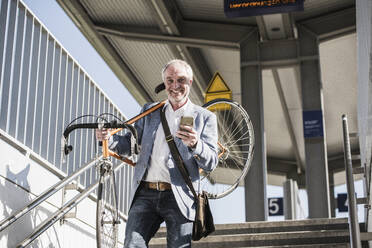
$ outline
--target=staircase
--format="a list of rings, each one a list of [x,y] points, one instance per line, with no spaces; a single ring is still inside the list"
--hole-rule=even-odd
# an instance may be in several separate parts
[[[318,248],[349,247],[349,239],[348,220],[345,218],[341,219],[316,219],[270,222],[253,222],[234,224],[222,224],[216,225],[216,231],[210,236],[192,244],[192,248],[205,248],[236,247],[240,248],[247,247],[289,247],[294,248],[305,247]],[[159,248],[166,247],[166,229],[162,227],[151,241],[149,247],[154,248]],[[364,224],[360,224],[362,240],[370,240],[370,234],[365,232]],[[363,241],[363,247],[368,247],[367,241]]]

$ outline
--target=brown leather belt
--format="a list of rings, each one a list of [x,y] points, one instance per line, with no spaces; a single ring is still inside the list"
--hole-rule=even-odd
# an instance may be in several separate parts
[[[171,185],[170,183],[162,182],[151,182],[141,181],[141,185],[146,188],[160,191],[171,190]]]

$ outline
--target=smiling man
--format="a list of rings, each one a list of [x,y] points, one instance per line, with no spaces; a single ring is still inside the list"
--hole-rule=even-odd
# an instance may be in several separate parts
[[[134,172],[132,188],[130,199],[130,207],[126,229],[124,247],[147,247],[150,240],[155,234],[164,220],[167,228],[167,247],[191,247],[191,237],[196,205],[192,194],[177,167],[168,147],[161,122],[160,111],[164,111],[170,130],[187,169],[195,189],[197,189],[200,181],[199,168],[208,171],[212,170],[217,164],[218,160],[217,153],[217,127],[216,116],[209,111],[192,103],[189,96],[193,80],[193,73],[189,64],[182,60],[172,60],[165,65],[162,71],[162,77],[168,98],[163,108],[156,111],[139,120],[135,124],[141,149],[140,155]],[[110,139],[107,130],[96,130],[97,140],[109,139],[110,148],[120,154],[129,155],[130,151],[130,136],[113,135]],[[193,118],[192,125],[181,125],[181,117]],[[153,106],[157,103],[149,103],[143,107],[142,112]]]

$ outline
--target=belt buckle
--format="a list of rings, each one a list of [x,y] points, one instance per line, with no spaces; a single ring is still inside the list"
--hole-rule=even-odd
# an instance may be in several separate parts
[[[159,182],[156,182],[156,187],[157,191],[160,191]]]

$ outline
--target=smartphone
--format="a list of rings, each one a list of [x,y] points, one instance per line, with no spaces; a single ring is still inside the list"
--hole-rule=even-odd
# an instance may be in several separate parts
[[[191,116],[182,116],[180,121],[180,125],[184,125],[193,127],[194,123],[194,118]]]

